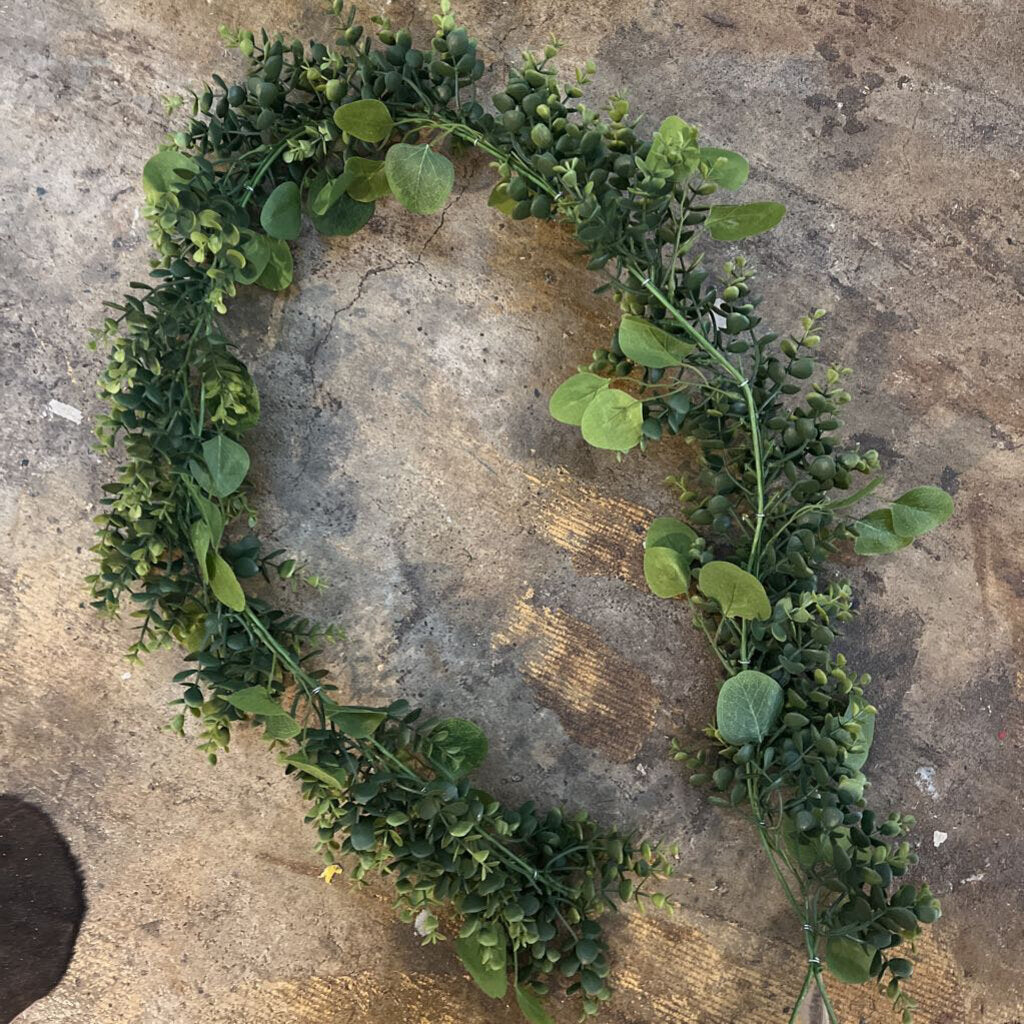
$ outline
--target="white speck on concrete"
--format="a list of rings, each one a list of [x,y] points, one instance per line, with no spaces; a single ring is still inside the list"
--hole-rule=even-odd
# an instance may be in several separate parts
[[[979,872],[961,880],[961,884],[977,883],[983,880],[985,876],[985,872]]]
[[[47,405],[47,409],[53,414],[68,420],[76,424],[81,424],[83,417],[82,412],[73,406],[66,404],[55,399],[51,399]]]
[[[121,675],[122,680],[130,680],[131,678],[131,673],[130,671],[126,671]]]
[[[936,848],[940,847],[948,838],[948,833],[936,829],[933,834],[933,843]]]
[[[939,794],[934,783],[935,768],[931,766],[920,766],[915,773],[915,780],[918,787],[921,791],[931,796],[933,800],[939,800]]]
[[[647,776],[648,772],[647,766],[641,762],[636,765],[637,772],[642,776]]]

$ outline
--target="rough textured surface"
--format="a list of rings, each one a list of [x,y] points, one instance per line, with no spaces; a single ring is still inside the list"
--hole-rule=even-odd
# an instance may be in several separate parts
[[[490,173],[480,161],[461,165],[456,202],[443,216],[416,220],[389,206],[351,242],[302,241],[296,286],[285,298],[253,297],[233,325],[253,362],[267,412],[257,440],[257,499],[268,532],[303,553],[336,584],[323,603],[352,632],[339,677],[360,700],[401,696],[477,716],[493,734],[486,783],[508,798],[535,792],[680,840],[679,916],[624,919],[614,930],[622,986],[609,1022],[778,1022],[801,974],[798,937],[743,823],[713,811],[666,764],[667,735],[707,720],[713,697],[714,666],[674,605],[650,598],[639,584],[638,536],[651,512],[670,509],[660,481],[676,457],[668,448],[621,468],[545,417],[546,395],[607,332],[613,319],[558,229],[505,222],[485,208]],[[1018,2],[947,0],[767,3],[742,0],[466,2],[459,6],[497,68],[553,31],[567,40],[566,63],[597,57],[601,94],[625,86],[653,121],[677,111],[752,159],[750,198],[783,199],[790,211],[780,230],[751,248],[773,314],[784,327],[807,308],[830,307],[829,351],[857,371],[850,429],[884,454],[892,492],[939,478],[958,497],[955,521],[896,557],[853,569],[866,611],[849,634],[851,656],[874,675],[882,716],[872,761],[875,800],[916,813],[924,870],[946,905],[917,981],[922,1024],[1023,1019],[1022,835],[1024,581],[1020,314],[1024,283],[1021,167],[1024,24]],[[4,712],[0,719],[1,783],[52,813],[84,863],[90,908],[70,972],[57,991],[22,1015],[27,1024],[370,1022],[381,1024],[512,1021],[516,1014],[477,995],[445,946],[427,950],[390,914],[387,886],[323,888],[295,793],[254,737],[243,737],[214,770],[189,746],[159,731],[177,658],[168,653],[129,673],[120,658],[128,626],[99,623],[83,604],[90,522],[107,466],[88,450],[98,357],[84,349],[85,328],[146,264],[138,176],[166,121],[157,96],[227,65],[215,31],[222,21],[327,36],[330,30],[314,1],[4,0],[7,35],[0,113],[10,140],[1,169],[0,505]],[[844,1021],[888,1019],[870,995],[838,989]],[[394,22],[428,26],[426,4],[388,3]]]

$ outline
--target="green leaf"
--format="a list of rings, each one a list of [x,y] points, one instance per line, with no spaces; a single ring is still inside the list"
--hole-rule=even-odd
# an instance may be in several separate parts
[[[198,172],[198,166],[194,160],[175,150],[164,150],[151,157],[144,166],[142,180],[144,193],[148,202],[153,203],[160,194],[171,191],[173,186],[185,184],[187,180]]]
[[[781,686],[768,675],[754,670],[745,670],[725,681],[718,695],[716,714],[717,729],[727,744],[738,746],[751,742],[760,742],[767,736],[781,713],[784,701],[784,694]]]
[[[234,273],[238,283],[246,285],[256,284],[266,269],[271,257],[271,240],[265,235],[250,231],[242,232],[243,241],[240,247],[246,262],[244,267]]]
[[[862,769],[866,763],[873,740],[876,715],[874,711],[867,710],[867,704],[856,709],[852,705],[842,717],[842,722],[847,723],[855,719],[860,727],[861,731],[854,743],[848,750],[844,764],[856,771]]]
[[[334,203],[324,215],[311,214],[310,218],[313,225],[320,234],[327,236],[350,236],[366,225],[373,215],[376,205],[371,202],[359,202],[345,194],[341,199]]]
[[[874,491],[883,481],[884,477],[880,475],[874,477],[866,484],[853,493],[839,500],[827,502],[823,507],[830,510],[849,507],[855,504]]]
[[[713,147],[700,147],[700,160],[710,166],[706,179],[727,190],[734,191],[742,187],[748,179],[749,165],[745,157],[732,151]]]
[[[433,151],[428,145],[413,145],[398,143],[388,150],[385,159],[385,168],[388,182],[398,201],[413,213],[432,214],[441,210],[451,192],[454,181],[454,167],[446,157]]]
[[[772,611],[771,604],[761,583],[752,575],[734,564],[722,561],[713,561],[700,568],[698,586],[702,593],[718,602],[725,617],[753,620],[770,618]]]
[[[623,315],[618,331],[618,341],[624,355],[640,365],[651,368],[666,368],[680,365],[693,350],[695,346],[676,337],[655,326],[645,319],[631,314]]]
[[[377,99],[361,99],[337,108],[334,113],[334,120],[337,127],[354,137],[365,142],[376,143],[385,140],[391,132],[394,126],[392,118],[386,105]]]
[[[492,926],[499,932],[496,946],[486,947],[482,946],[475,935],[457,939],[455,945],[457,954],[478,987],[492,998],[503,999],[507,992],[508,982],[506,960],[507,956],[506,939],[503,927],[495,922]],[[485,949],[488,954],[488,961],[484,963],[483,956]]]
[[[891,508],[884,508],[873,511],[851,525],[857,535],[854,547],[855,552],[860,555],[872,556],[891,553],[909,545],[912,538],[896,535]]]
[[[674,517],[659,517],[654,520],[648,529],[644,543],[644,574],[649,587],[656,596],[670,599],[689,590],[690,566],[694,558],[693,546],[697,538],[693,530]]]
[[[230,496],[240,487],[250,467],[250,458],[245,448],[224,434],[219,434],[203,443],[202,448],[203,458],[208,471],[211,485],[209,492],[218,497],[223,498]]]
[[[207,522],[203,520],[196,520],[190,527],[190,540],[200,568],[204,581],[208,582],[209,578],[206,563],[207,556],[211,546],[212,540],[211,530]]]
[[[772,201],[740,205],[717,205],[712,207],[704,223],[712,238],[721,241],[737,241],[772,229],[780,222],[785,213],[785,206]]]
[[[302,727],[290,714],[282,713],[266,719],[263,729],[264,736],[271,739],[280,740],[288,740],[302,732]]]
[[[540,997],[535,993],[533,989],[516,985],[515,990],[516,1000],[520,1010],[526,1020],[531,1024],[555,1024],[554,1020],[547,1012]]]
[[[260,224],[271,238],[282,240],[294,240],[298,238],[301,230],[301,200],[299,185],[293,181],[286,181],[277,186],[266,200],[260,212]]]
[[[640,401],[621,390],[606,389],[598,392],[584,410],[580,423],[583,438],[595,448],[627,452],[638,444],[642,435],[643,407]]]
[[[432,735],[441,730],[447,731],[446,739],[438,741],[445,751],[445,766],[454,778],[460,778],[472,773],[485,759],[488,752],[488,741],[485,733],[473,722],[459,718],[448,718],[438,722],[431,731]]]
[[[223,699],[240,711],[245,713],[272,716],[287,714],[278,702],[272,698],[265,686],[252,686],[234,693],[222,695]]]
[[[584,412],[597,393],[608,388],[611,380],[588,372],[580,372],[569,378],[556,389],[549,401],[549,413],[556,420],[563,423],[576,426],[581,424]]]
[[[506,216],[511,216],[513,210],[517,202],[508,195],[506,182],[499,182],[494,188],[490,194],[488,201],[488,206],[496,209]]]
[[[293,259],[291,251],[286,241],[275,239],[268,239],[268,261],[265,269],[255,283],[260,286],[272,291],[280,291],[285,289],[291,284],[293,277]]]
[[[331,706],[324,702],[329,709],[327,715],[330,720],[336,725],[341,732],[354,739],[360,739],[369,738],[386,719],[386,712],[377,709],[352,706]]]
[[[198,494],[193,496],[198,505],[203,518],[210,531],[210,545],[215,549],[219,548],[223,533],[224,525],[223,515],[218,506],[203,496]]]
[[[318,176],[310,190],[309,210],[311,214],[321,216],[325,214],[334,204],[347,195],[348,187],[353,179],[353,175],[347,170],[340,176],[333,178]]]
[[[871,978],[870,969],[875,950],[844,936],[834,936],[828,938],[826,945],[826,963],[830,972],[841,982],[852,984],[862,984]]]
[[[664,119],[653,136],[650,149],[644,165],[650,173],[680,182],[686,180],[696,168],[700,157],[700,149],[697,143],[698,130],[677,116],[671,115]]]
[[[301,755],[294,755],[280,758],[281,764],[290,765],[334,789],[340,791],[344,789],[342,782],[327,770],[311,762],[305,757]]]
[[[221,603],[236,611],[244,611],[246,604],[245,595],[230,565],[218,554],[211,552],[208,561],[208,565],[210,586],[214,594]]]
[[[376,844],[376,838],[375,831],[371,823],[364,821],[360,821],[352,827],[349,835],[353,849],[360,852],[365,852],[373,849]]]
[[[894,502],[891,507],[893,530],[899,537],[917,538],[945,522],[951,517],[954,508],[952,499],[948,493],[939,487],[931,486],[922,486],[908,491]]]
[[[348,189],[349,196],[355,200],[366,203],[388,196],[392,192],[387,178],[384,161],[353,156],[348,158],[345,165],[345,172],[352,175]]]

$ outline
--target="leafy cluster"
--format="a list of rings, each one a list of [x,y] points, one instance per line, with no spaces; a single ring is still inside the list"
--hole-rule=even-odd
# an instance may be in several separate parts
[[[248,58],[247,75],[232,85],[219,76],[192,94],[192,117],[144,168],[145,213],[156,253],[150,279],[116,304],[97,337],[110,354],[100,385],[110,409],[96,424],[101,447],[125,454],[98,518],[98,571],[91,579],[95,607],[113,613],[127,596],[140,625],[132,656],[178,641],[188,652],[176,732],[192,720],[211,762],[228,747],[233,726],[252,720],[302,787],[330,880],[344,858],[357,880],[376,870],[394,877],[400,911],[432,943],[450,926],[461,959],[484,992],[504,997],[510,974],[523,1016],[536,1024],[550,1020],[542,1000],[559,976],[588,1017],[611,995],[599,913],[621,901],[667,902],[650,886],[669,871],[665,856],[633,834],[600,829],[586,815],[503,805],[467,780],[487,750],[482,732],[462,719],[425,720],[402,700],[383,709],[340,705],[313,659],[341,630],[288,615],[270,603],[270,585],[322,584],[282,550],[264,552],[244,487],[250,466],[242,435],[259,419],[259,397],[251,376],[217,321],[240,286],[288,287],[304,215],[322,235],[348,235],[362,228],[388,195],[414,214],[440,211],[450,195],[455,170],[441,149],[475,148],[491,156],[500,178],[489,203],[514,218],[556,219],[567,223],[624,313],[613,338],[551,396],[551,413],[597,447],[623,453],[678,434],[692,451],[689,476],[673,479],[684,517],[655,519],[645,541],[644,566],[655,595],[689,600],[726,673],[708,746],[676,753],[719,803],[748,806],[770,862],[803,924],[810,962],[798,1006],[813,982],[827,1001],[820,960],[842,981],[880,980],[908,1019],[912,1002],[900,986],[912,963],[892,952],[940,914],[928,888],[896,884],[916,858],[903,836],[912,819],[868,808],[863,770],[873,734],[874,710],[863,697],[867,682],[833,649],[840,624],[852,616],[850,584],[824,578],[827,559],[851,539],[862,555],[897,550],[950,515],[949,498],[935,488],[919,488],[857,520],[844,512],[878,485],[878,456],[838,441],[846,369],[817,363],[819,309],[785,338],[761,330],[751,268],[738,256],[712,274],[699,243],[736,241],[775,226],[785,212],[778,203],[721,204],[716,195],[742,187],[750,170],[742,155],[701,145],[697,128],[671,116],[646,138],[620,95],[599,112],[581,102],[592,64],[564,86],[553,71],[558,42],[524,59],[487,111],[475,93],[484,68],[473,41],[442,0],[428,48],[415,49],[409,32],[377,17],[376,44],[348,11],[335,48],[223,29],[224,40]]]

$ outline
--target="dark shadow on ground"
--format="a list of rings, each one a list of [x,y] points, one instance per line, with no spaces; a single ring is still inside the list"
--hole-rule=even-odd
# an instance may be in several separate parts
[[[70,962],[86,905],[83,880],[79,865],[64,838],[44,811],[14,795],[0,795],[0,1024],[8,1024],[34,1002],[48,994],[62,978]]]

